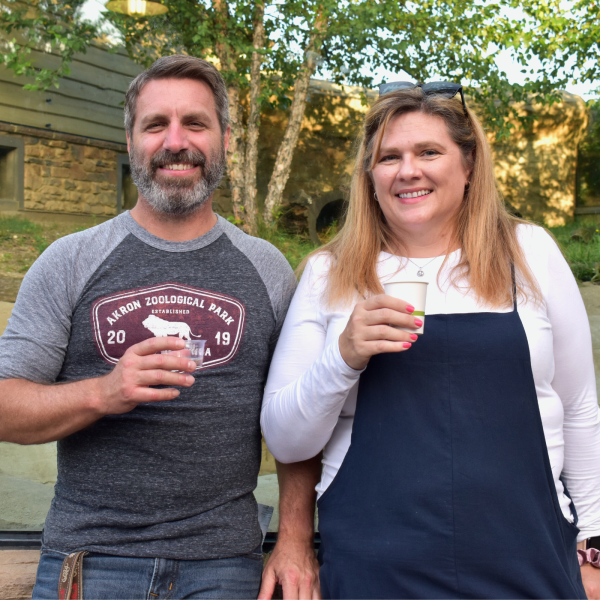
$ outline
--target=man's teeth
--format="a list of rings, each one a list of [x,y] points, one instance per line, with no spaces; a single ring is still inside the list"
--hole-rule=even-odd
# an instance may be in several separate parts
[[[164,165],[163,168],[170,170],[184,170],[191,169],[195,166],[194,165],[188,164],[171,164],[167,165]]]
[[[421,191],[409,193],[402,193],[398,194],[399,199],[400,198],[410,198],[419,197],[425,195],[426,195],[432,192],[432,190],[421,190]]]

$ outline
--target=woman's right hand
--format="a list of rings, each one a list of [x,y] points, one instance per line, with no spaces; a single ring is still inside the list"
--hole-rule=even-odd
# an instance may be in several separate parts
[[[352,368],[358,370],[365,368],[373,355],[382,353],[401,352],[407,350],[419,337],[415,334],[391,326],[419,329],[422,324],[421,318],[411,316],[414,308],[404,301],[387,295],[381,294],[370,298],[357,304],[350,317],[347,325],[339,339],[339,347],[342,358]]]

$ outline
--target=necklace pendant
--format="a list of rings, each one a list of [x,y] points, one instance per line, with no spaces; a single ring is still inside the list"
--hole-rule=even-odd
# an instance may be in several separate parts
[[[424,275],[424,271],[421,269],[420,268],[417,272],[417,276],[419,277],[423,277]]]

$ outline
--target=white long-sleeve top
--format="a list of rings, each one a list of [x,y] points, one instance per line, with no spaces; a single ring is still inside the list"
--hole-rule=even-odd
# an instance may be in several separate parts
[[[549,457],[560,504],[565,517],[572,521],[569,499],[559,478],[564,478],[578,514],[579,540],[600,535],[600,415],[597,400],[590,330],[585,308],[574,277],[555,242],[542,228],[531,225],[519,225],[518,236],[527,261],[538,282],[544,301],[541,305],[520,300],[518,310],[529,344],[532,368]],[[309,261],[293,299],[272,360],[262,408],[261,423],[267,445],[277,460],[287,463],[305,460],[323,451],[323,472],[317,491],[320,497],[335,477],[349,448],[361,371],[350,368],[341,357],[338,340],[346,325],[355,303],[331,309],[324,304],[322,297],[329,266],[329,257],[323,253]],[[485,312],[509,312],[512,308],[497,309],[483,303],[463,285],[460,290],[448,284],[448,274],[460,257],[460,250],[450,254],[443,271],[439,273],[444,257],[438,257],[425,267],[423,280],[429,282],[425,315]],[[380,280],[414,280],[417,268],[413,263],[391,254],[381,253],[377,267]],[[416,264],[423,266],[429,259],[413,259]]]

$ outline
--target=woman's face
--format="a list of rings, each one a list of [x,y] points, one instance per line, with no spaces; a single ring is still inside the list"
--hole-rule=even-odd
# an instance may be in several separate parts
[[[417,236],[428,236],[441,234],[452,220],[462,201],[470,173],[464,167],[460,149],[450,137],[444,121],[439,117],[414,112],[397,116],[389,124],[384,134],[379,154],[372,172],[373,182],[379,203],[389,225],[396,234],[407,242]]]

